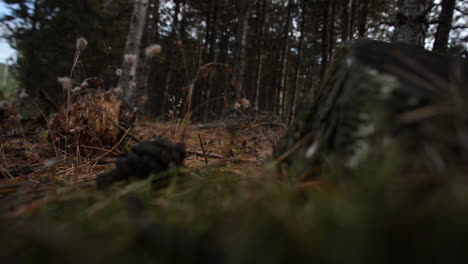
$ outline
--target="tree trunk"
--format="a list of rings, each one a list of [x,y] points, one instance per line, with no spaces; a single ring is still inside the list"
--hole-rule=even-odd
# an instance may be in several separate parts
[[[145,24],[147,16],[146,15],[148,7],[148,0],[135,0],[129,31],[124,52],[125,56],[122,66],[123,75],[121,77],[119,81],[119,86],[124,90],[124,101],[131,106],[135,106],[136,102],[136,71],[139,61],[139,57],[141,49],[141,43],[144,31]]]
[[[260,89],[262,76],[263,60],[264,41],[265,33],[266,4],[267,4],[266,0],[261,1],[261,5],[260,2],[257,4],[262,6],[260,11],[260,6],[258,7],[259,17],[261,13],[260,25],[258,26],[258,30],[260,38],[258,45],[257,56],[257,67],[255,90],[254,98],[255,102],[255,108],[258,112],[259,110],[260,96]]]
[[[236,101],[239,102],[242,96],[243,92],[243,87],[245,75],[246,54],[247,42],[248,25],[251,9],[254,4],[256,4],[256,0],[238,0],[238,14],[239,22],[237,27],[236,38],[236,47],[234,57],[234,68],[233,72],[235,77]]]
[[[365,37],[367,34],[367,22],[368,12],[370,1],[368,0],[361,0],[360,5],[360,10],[358,26],[359,37]]]
[[[321,163],[323,156],[328,161],[333,160],[335,165],[355,168],[371,157],[387,155],[393,151],[398,151],[398,168],[414,168],[420,173],[420,169],[452,169],[454,164],[466,164],[466,156],[462,153],[468,153],[468,148],[465,142],[468,132],[466,128],[466,109],[453,107],[468,100],[468,95],[459,92],[456,99],[445,85],[452,82],[454,89],[461,91],[464,83],[468,83],[468,62],[461,58],[439,55],[411,45],[364,40],[360,40],[350,44],[343,45],[338,51],[328,70],[328,74],[318,92],[310,91],[304,101],[299,105],[297,121],[288,129],[287,134],[276,147],[275,156],[285,162],[291,175],[306,176]],[[424,70],[415,66],[408,61],[424,66]],[[454,73],[459,83],[453,83]],[[458,73],[452,72],[454,68],[458,69]]]
[[[428,0],[398,0],[397,7],[398,8],[397,13],[395,27],[395,32],[393,37],[393,41],[398,42],[402,42],[416,45],[420,46],[424,46],[425,38],[427,28],[426,11],[427,13]]]
[[[33,82],[34,76],[33,78],[34,72],[34,67],[39,59],[36,55],[35,49],[33,41],[28,41],[26,45],[27,45],[26,51],[24,55],[25,59],[24,72],[23,83],[23,87],[26,91],[31,99],[36,100],[39,96],[39,91]],[[35,0],[34,3],[34,9],[30,17],[31,21],[31,29],[33,35],[36,35],[38,31],[37,25],[39,20],[38,13],[39,0]],[[29,8],[25,3],[20,3],[20,5],[22,12],[30,13]],[[64,95],[63,100],[65,104],[65,97]]]
[[[356,13],[356,2],[359,0],[349,0],[350,17],[349,22],[349,31],[348,29],[349,35],[349,40],[353,39],[354,37],[354,29]]]
[[[228,34],[229,24],[227,17],[226,11],[221,12],[222,16],[220,20],[222,21],[222,26],[220,30],[219,42],[218,47],[219,52],[218,53],[218,61],[222,62],[226,62],[228,57],[228,47],[230,34]],[[217,74],[216,83],[216,88],[218,96],[227,96],[227,89],[228,85],[226,80],[229,79],[230,83],[230,75],[228,78],[229,73],[223,74]],[[225,108],[225,104],[224,100],[216,100],[217,104],[216,105],[216,113],[221,114]],[[221,0],[219,10],[225,10],[227,5],[226,0]]]
[[[213,12],[211,12],[210,34],[206,44],[209,45],[207,63],[216,62],[215,57],[217,33],[218,13],[218,0],[214,0]],[[206,84],[204,88],[205,92],[204,104],[205,104],[204,108],[203,121],[207,121],[209,117],[209,112],[213,110],[213,107],[209,107],[215,104],[213,103],[209,103],[210,99],[216,91],[212,91],[213,77],[211,73],[205,82]]]
[[[304,36],[305,15],[306,13],[306,1],[308,0],[302,0],[302,12],[301,16],[300,33],[300,37],[298,45],[298,56],[296,64],[294,80],[294,86],[292,90],[291,100],[289,114],[288,123],[292,123],[294,121],[296,105],[296,101],[297,91],[299,87],[300,71],[301,62],[302,56],[302,48]]]
[[[322,82],[324,77],[325,73],[328,63],[328,28],[329,20],[328,22],[329,16],[330,5],[329,1],[324,1],[324,5],[322,17],[321,41],[321,53],[320,74],[320,82]]]
[[[159,10],[159,0],[149,0],[149,7],[148,7],[145,30],[143,37],[144,48],[156,43],[157,39],[159,38],[158,34]],[[144,62],[137,73],[137,90],[136,94],[138,98],[142,96],[150,96],[149,91],[149,77],[154,65],[152,58],[147,58],[146,59],[143,48],[140,53],[140,57]]]
[[[336,4],[337,0],[331,0],[330,7],[331,7],[330,14],[330,19],[329,32],[329,48],[328,57],[329,55],[328,61],[330,61],[333,54],[333,52],[335,45],[335,29],[336,9]]]
[[[350,13],[350,5],[349,5],[351,0],[342,0],[343,9],[342,22],[342,26],[341,24],[342,30],[342,42],[347,41],[349,40],[350,30],[349,26],[350,18],[349,19]]]
[[[441,4],[442,8],[441,12],[439,16],[439,21],[435,38],[435,41],[433,47],[433,51],[444,53],[447,49],[449,38],[450,33],[452,26],[452,19],[456,1],[454,0],[443,0]]]
[[[172,47],[170,51],[169,52],[168,65],[166,75],[161,106],[161,114],[165,115],[168,109],[167,110],[167,105],[170,86],[172,79],[173,70],[174,66],[174,60],[177,53],[177,47]],[[173,2],[175,2],[174,10],[173,23],[171,31],[171,38],[173,41],[177,41],[177,30],[179,22],[178,16],[180,11],[180,2],[181,1],[177,0]]]
[[[287,78],[287,63],[289,59],[289,44],[290,46],[289,34],[291,26],[291,18],[293,3],[292,5],[291,0],[289,0],[287,8],[287,15],[284,28],[283,35],[283,49],[282,53],[283,55],[280,64],[281,69],[280,73],[279,94],[279,110],[278,114],[283,117],[284,117],[285,100],[286,96]]]

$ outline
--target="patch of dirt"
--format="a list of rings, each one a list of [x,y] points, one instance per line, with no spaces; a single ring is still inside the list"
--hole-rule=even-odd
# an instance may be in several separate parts
[[[96,156],[90,157],[80,156],[79,151],[72,154],[65,153],[47,140],[48,131],[41,131],[33,135],[13,137],[2,137],[0,141],[0,200],[3,200],[1,211],[7,211],[15,216],[42,204],[48,197],[53,197],[59,192],[68,192],[72,190],[82,190],[95,188],[96,175],[112,169],[115,163],[115,157],[122,153],[116,149],[95,148]],[[211,167],[245,168],[259,166],[271,153],[276,142],[284,135],[285,131],[282,125],[273,123],[260,123],[246,124],[217,122],[206,124],[194,124],[187,129],[183,141],[186,146],[187,157],[184,161],[184,167],[195,169]],[[131,133],[134,139],[130,139],[129,144],[134,144],[136,139],[141,141],[150,140],[156,137],[165,137],[172,141],[175,133],[176,125],[172,123],[142,121],[136,123]]]

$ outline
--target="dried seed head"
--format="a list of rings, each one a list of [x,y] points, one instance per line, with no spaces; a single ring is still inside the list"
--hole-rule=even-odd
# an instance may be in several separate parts
[[[244,99],[241,99],[240,104],[241,104],[243,108],[248,108],[250,105],[249,99],[248,101],[246,98],[242,98]]]
[[[20,99],[22,100],[27,98],[28,96],[28,94],[27,94],[25,89],[24,88],[20,91],[22,92],[19,94],[19,99]]]
[[[81,89],[82,88],[78,86],[72,89],[73,94],[74,93],[79,92]]]
[[[113,88],[113,92],[118,95],[122,95],[123,94],[123,90],[119,85],[117,88]]]
[[[137,59],[136,55],[130,54],[125,54],[124,57],[125,62],[132,62],[136,61],[136,57]]]
[[[81,37],[77,39],[76,44],[76,48],[78,51],[82,51],[87,48],[88,43],[86,39],[82,37]]]
[[[140,96],[138,99],[138,104],[141,105],[145,105],[146,103],[149,99],[149,97],[147,96]]]
[[[119,77],[121,77],[123,75],[123,71],[121,69],[117,69],[115,72],[115,74]]]
[[[152,44],[154,45],[148,46],[145,50],[145,52],[146,56],[150,58],[160,53],[162,49],[162,47],[161,46],[157,44]]]
[[[11,104],[8,101],[4,100],[0,100],[0,109],[5,111],[11,108]]]
[[[71,82],[70,78],[66,77],[59,77],[57,80],[61,85],[63,89],[67,91],[71,90],[72,86],[72,82]]]

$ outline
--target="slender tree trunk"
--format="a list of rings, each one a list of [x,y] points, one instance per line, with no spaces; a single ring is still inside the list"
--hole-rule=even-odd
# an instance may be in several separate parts
[[[322,17],[321,39],[321,54],[320,75],[320,80],[322,83],[324,76],[328,63],[328,28],[329,20],[328,22],[329,16],[330,5],[329,1],[324,1],[324,5]]]
[[[349,4],[351,0],[342,0],[343,9],[342,22],[342,42],[350,40],[349,39],[349,10],[350,12]]]
[[[260,24],[258,28],[258,30],[260,33],[260,40],[258,44],[257,59],[257,68],[255,90],[254,98],[255,102],[255,108],[258,112],[260,109],[259,105],[260,103],[260,91],[262,76],[263,60],[264,40],[265,34],[265,30],[266,4],[267,4],[266,0],[262,0],[264,1],[258,3],[259,7],[258,8],[259,15],[261,14]],[[260,8],[260,4],[261,6],[261,11]]]
[[[349,29],[348,28],[349,35],[349,40],[353,39],[354,37],[354,33],[356,13],[357,0],[349,0],[349,8],[350,12]]]
[[[148,0],[135,0],[131,22],[129,31],[124,52],[126,58],[123,62],[122,67],[123,74],[119,81],[119,86],[124,90],[124,101],[133,107],[136,103],[136,80],[135,76],[137,67],[139,62],[139,56],[141,48],[141,43],[143,35],[148,5]]]
[[[215,46],[218,18],[218,0],[214,0],[213,12],[210,12],[211,19],[210,20],[210,30],[209,37],[206,44],[209,45],[207,62],[215,62]],[[206,81],[205,80],[206,85],[204,89],[205,90],[204,105],[205,103],[204,109],[203,120],[207,121],[209,113],[212,109],[211,105],[215,105],[212,103],[208,103],[208,102],[212,96],[212,94],[216,91],[212,91],[213,76],[211,73]]]
[[[426,13],[428,5],[428,0],[398,0],[397,7],[398,8],[397,13],[395,27],[395,32],[393,37],[393,41],[397,42],[401,42],[423,46],[424,44],[427,27]]]
[[[24,74],[23,83],[23,87],[31,99],[37,99],[39,96],[39,90],[34,88],[36,87],[33,82],[34,78],[34,65],[37,65],[38,56],[36,56],[36,49],[34,45],[33,41],[28,41],[26,45],[27,45],[24,56],[25,57]],[[35,0],[34,3],[34,9],[30,17],[30,22],[32,31],[31,33],[34,37],[38,31],[37,25],[39,20],[38,13],[39,0]],[[29,9],[30,7],[25,4],[27,3],[19,3],[20,7],[23,12],[29,13]],[[63,97],[64,103],[65,101],[65,97]]]
[[[171,51],[169,52],[168,65],[164,87],[163,92],[163,94],[161,106],[161,114],[166,114],[167,106],[170,84],[171,84],[174,65],[174,61],[177,51],[177,47],[172,47]],[[173,41],[177,41],[177,30],[179,22],[178,17],[180,10],[180,2],[179,0],[175,0],[174,13],[173,20],[173,24],[171,32],[171,38]]]
[[[288,40],[288,52],[286,55],[286,63],[284,77],[282,85],[283,88],[282,91],[280,114],[283,119],[286,123],[287,121],[288,115],[286,112],[286,100],[288,93],[288,88],[287,84],[289,80],[290,66],[291,58],[291,54],[289,51],[290,44],[290,40]]]
[[[366,37],[367,33],[367,24],[368,12],[370,1],[368,0],[361,0],[360,5],[359,19],[358,26],[358,31],[359,37]]]
[[[328,61],[330,61],[332,56],[336,41],[335,36],[335,26],[336,12],[337,0],[331,0],[330,6],[331,5],[330,15],[329,36],[329,50],[328,54],[329,58]]]
[[[449,38],[450,32],[452,28],[452,24],[453,14],[455,7],[456,0],[443,0],[441,4],[442,8],[441,12],[439,16],[439,21],[435,38],[435,41],[433,47],[433,51],[444,53],[447,49]]]
[[[228,33],[229,25],[226,12],[225,10],[227,5],[225,0],[221,0],[219,10],[221,10],[222,18],[221,16],[222,26],[220,32],[220,38],[218,46],[218,60],[221,62],[226,62],[228,57],[227,53],[229,40],[230,35]],[[224,74],[217,74],[216,83],[216,88],[218,96],[227,96],[227,79],[230,79],[229,72]],[[220,114],[224,111],[225,104],[224,100],[217,100],[216,107],[216,113]]]
[[[251,10],[253,5],[256,4],[256,0],[239,0],[239,8],[238,13],[239,21],[236,34],[236,48],[234,56],[234,72],[236,88],[236,100],[240,102],[243,92],[243,87],[245,76],[246,52],[247,42],[248,24]]]
[[[149,0],[149,4],[146,21],[145,31],[143,39],[144,48],[156,43],[157,39],[159,38],[158,33],[159,9],[159,0]],[[140,63],[139,71],[137,73],[137,97],[146,96],[150,97],[149,90],[149,77],[154,64],[152,58],[146,58],[143,48],[140,53],[140,59],[145,62],[142,64]]]
[[[283,55],[281,63],[281,71],[280,80],[279,93],[280,91],[279,100],[279,115],[284,117],[284,107],[286,95],[287,79],[287,64],[289,57],[289,44],[290,46],[289,34],[291,26],[291,18],[293,3],[292,5],[291,0],[288,0],[287,13],[286,21],[283,34],[283,38],[284,44],[282,53]]]
[[[289,114],[289,119],[288,117],[289,124],[293,122],[295,116],[296,102],[297,91],[299,88],[300,70],[302,55],[302,49],[304,37],[305,13],[306,15],[306,1],[308,0],[302,0],[302,12],[301,16],[300,33],[300,37],[298,45],[298,56],[296,64],[294,80],[294,86],[292,90],[291,100]]]

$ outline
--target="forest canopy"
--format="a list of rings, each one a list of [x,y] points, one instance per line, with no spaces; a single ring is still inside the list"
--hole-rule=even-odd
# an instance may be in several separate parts
[[[227,103],[233,108],[243,98],[257,111],[273,113],[287,122],[294,119],[297,100],[310,90],[318,87],[334,51],[342,42],[363,37],[392,42],[398,21],[397,6],[406,1],[386,0],[291,0],[277,1],[267,0],[249,1],[216,0],[202,1],[180,0],[150,0],[144,13],[143,34],[141,42],[139,73],[135,98],[145,96],[149,98],[145,111],[149,115],[166,117],[171,108],[169,97],[183,98],[185,90],[202,66],[209,63],[225,64],[205,68],[195,85],[193,107],[200,110],[195,114],[198,120],[216,119],[222,114]],[[10,11],[1,18],[3,35],[18,54],[17,70],[20,83],[31,98],[40,99],[41,88],[56,100],[61,97],[61,88],[57,81],[59,76],[68,76],[72,67],[76,38],[85,37],[90,45],[83,53],[73,75],[77,84],[90,77],[95,77],[106,80],[107,89],[117,85],[112,69],[121,68],[133,9],[137,1],[87,0],[58,1],[54,0],[4,0]],[[424,1],[424,29],[423,44],[426,49],[461,56],[466,56],[468,34],[466,34],[468,5],[465,0]],[[153,59],[144,60],[144,48],[155,43],[162,45],[162,53]]]

